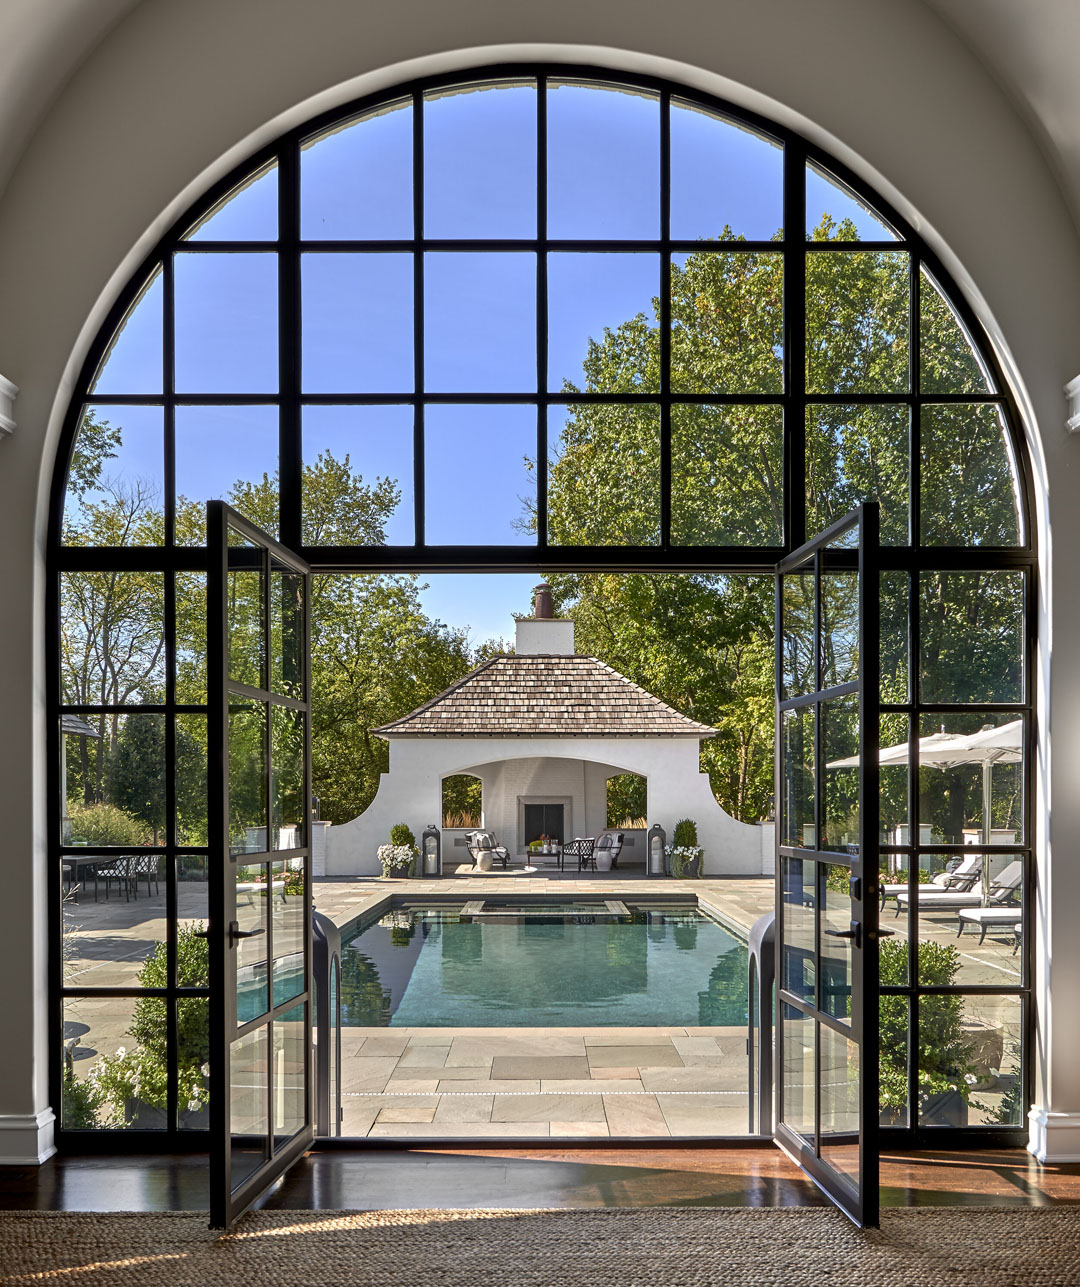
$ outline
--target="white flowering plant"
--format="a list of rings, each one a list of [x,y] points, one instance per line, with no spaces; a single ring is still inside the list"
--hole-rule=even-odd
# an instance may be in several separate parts
[[[700,877],[703,873],[703,864],[704,850],[697,842],[698,838],[696,824],[693,820],[683,819],[676,824],[672,838],[672,844],[665,847],[665,853],[670,860],[671,873],[675,878]]]
[[[390,843],[380,846],[377,853],[384,877],[400,874],[403,869],[409,878],[415,875],[419,852],[413,833],[406,823],[398,823],[391,828]]]

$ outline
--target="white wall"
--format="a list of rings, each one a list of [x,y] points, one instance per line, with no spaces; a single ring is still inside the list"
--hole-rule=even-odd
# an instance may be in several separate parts
[[[1040,1026],[1035,1146],[1048,1158],[1080,1157],[1080,1025],[1075,1023],[1080,944],[1071,922],[1080,898],[1080,791],[1080,602],[1069,572],[1080,548],[1080,506],[1075,505],[1080,441],[1065,434],[1062,387],[1080,368],[1080,242],[1054,176],[1028,126],[995,81],[920,0],[668,0],[550,0],[540,7],[493,0],[413,0],[378,12],[349,0],[142,0],[56,92],[0,200],[0,371],[21,387],[15,435],[0,443],[0,532],[4,626],[0,636],[0,807],[8,855],[0,928],[8,974],[22,981],[5,1006],[6,1057],[0,1064],[0,1156],[32,1159],[49,1148],[46,916],[43,555],[48,486],[64,408],[87,346],[122,284],[170,221],[213,179],[284,128],[356,95],[423,73],[505,59],[545,57],[665,75],[768,113],[831,149],[902,209],[943,257],[988,326],[1027,417],[1039,490],[1038,528],[1044,556],[1039,598],[1041,751],[1036,767],[1039,927],[1036,1004]],[[22,129],[22,121],[0,121],[0,135]]]
[[[441,816],[441,781],[444,776],[468,772],[483,782],[484,826],[494,831],[513,854],[519,851],[518,802],[521,795],[568,801],[567,834],[596,834],[606,826],[606,779],[618,772],[635,772],[648,779],[649,825],[658,822],[670,836],[676,820],[688,816],[698,823],[699,841],[706,851],[705,866],[709,875],[759,875],[763,869],[763,828],[737,822],[715,802],[707,775],[699,771],[699,739],[532,738],[390,739],[390,771],[381,776],[379,789],[370,807],[359,817],[329,830],[327,844],[327,875],[366,875],[379,873],[376,849],[387,840],[390,827],[401,820],[409,824],[418,838],[424,827]]]

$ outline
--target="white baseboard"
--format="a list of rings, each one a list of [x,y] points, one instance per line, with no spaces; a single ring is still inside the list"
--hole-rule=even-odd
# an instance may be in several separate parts
[[[1041,1163],[1067,1163],[1080,1162],[1080,1112],[1053,1112],[1040,1107],[1033,1107],[1029,1113],[1029,1138],[1028,1149]]]
[[[35,1114],[0,1116],[0,1165],[15,1165],[30,1166],[42,1164],[57,1151],[54,1143],[55,1115],[51,1108],[46,1108]]]

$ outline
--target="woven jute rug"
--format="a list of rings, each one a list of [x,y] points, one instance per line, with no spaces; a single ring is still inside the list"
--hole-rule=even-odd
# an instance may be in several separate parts
[[[0,1283],[130,1284],[134,1287],[275,1287],[280,1284],[320,1287],[457,1287],[569,1287],[681,1287],[698,1284],[745,1287],[1052,1287],[1080,1285],[1080,1211],[1071,1207],[1028,1209],[960,1208],[892,1209],[883,1211],[880,1230],[859,1232],[834,1210],[815,1208],[637,1208],[539,1211],[497,1210],[346,1212],[258,1212],[247,1215],[228,1235],[208,1230],[206,1213],[0,1213]]]

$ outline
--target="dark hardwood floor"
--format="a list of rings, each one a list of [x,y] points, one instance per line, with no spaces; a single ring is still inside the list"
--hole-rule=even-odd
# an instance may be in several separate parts
[[[768,1146],[747,1148],[533,1149],[440,1148],[313,1152],[304,1157],[259,1205],[278,1209],[479,1208],[683,1205],[728,1206],[822,1205],[826,1199],[779,1150]],[[9,1209],[112,1210],[199,1210],[208,1207],[206,1155],[191,1155],[62,1156],[36,1168],[0,1167],[0,1204]],[[881,1181],[883,1205],[1039,1205],[1080,1203],[1080,1165],[1041,1166],[1022,1149],[979,1152],[889,1154],[882,1157]]]

